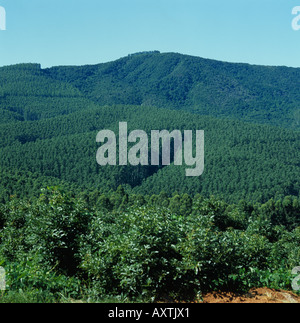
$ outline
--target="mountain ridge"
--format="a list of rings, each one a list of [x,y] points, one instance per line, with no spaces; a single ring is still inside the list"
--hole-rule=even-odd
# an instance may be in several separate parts
[[[300,129],[300,111],[298,107],[300,82],[300,68],[276,66],[253,65],[246,63],[234,63],[221,61],[176,53],[161,53],[157,51],[134,53],[111,62],[78,66],[59,66],[42,69],[40,64],[18,64],[0,68],[0,72],[10,70],[26,69],[52,81],[61,83],[75,93],[103,106],[117,104],[151,106],[170,109],[183,110],[204,115],[210,115],[220,118],[226,118],[241,119],[248,122],[263,123],[294,129]]]
[[[0,170],[4,175],[7,169],[11,169],[11,174],[6,180],[8,189],[0,187],[0,195],[5,199],[11,194],[25,195],[21,182],[30,190],[31,182],[43,183],[48,186],[51,181],[86,190],[108,191],[122,185],[136,193],[155,194],[164,191],[171,195],[175,190],[182,193],[210,195],[217,194],[230,201],[242,199],[261,202],[273,198],[280,198],[286,195],[299,196],[299,134],[296,112],[300,99],[296,82],[291,81],[298,76],[300,69],[259,67],[242,64],[226,63],[173,53],[165,54],[153,52],[128,56],[113,62],[87,66],[43,68],[38,64],[20,64],[0,69]],[[143,129],[148,133],[153,129],[205,130],[205,171],[201,177],[186,179],[180,167],[100,167],[96,162],[96,133],[107,128],[118,133],[119,121],[128,121],[128,130]],[[14,174],[18,171],[22,173],[20,182]]]
[[[300,99],[298,91],[300,84],[300,69],[296,68],[253,65],[242,63],[231,63],[175,53],[145,53],[132,56],[127,56],[111,62],[78,67],[55,67],[45,70],[48,75],[56,79],[69,82],[98,104],[121,104],[144,105],[176,109],[181,109],[206,115],[212,115],[218,117],[231,117],[250,121],[299,128],[299,110],[297,104]]]

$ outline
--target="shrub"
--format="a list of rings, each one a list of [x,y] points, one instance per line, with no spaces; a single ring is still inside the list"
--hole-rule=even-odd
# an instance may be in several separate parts
[[[6,290],[0,301],[1,302],[41,303],[56,302],[63,297],[67,298],[79,298],[81,293],[81,284],[79,279],[75,277],[70,277],[57,273],[55,269],[46,264],[38,255],[33,256],[28,256],[18,260],[19,261],[1,264],[5,266],[6,274]]]
[[[175,282],[178,268],[182,257],[176,247],[177,243],[184,237],[178,221],[165,209],[158,209],[147,207],[140,207],[114,216],[100,215],[91,222],[89,234],[83,237],[80,253],[83,260],[81,266],[97,284],[101,292],[108,294],[124,294],[130,297],[141,295],[146,298],[161,294],[166,291],[175,293],[180,287]]]

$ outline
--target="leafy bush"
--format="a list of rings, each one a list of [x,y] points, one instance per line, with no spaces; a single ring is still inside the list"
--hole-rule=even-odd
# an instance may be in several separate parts
[[[40,197],[31,203],[13,199],[5,208],[5,226],[1,232],[0,237],[2,242],[0,248],[0,254],[2,253],[4,257],[12,261],[25,258],[24,256],[37,254],[42,258],[44,262],[52,266],[56,266],[57,270],[61,270],[67,273],[74,273],[77,269],[77,263],[76,254],[78,250],[78,237],[85,232],[90,216],[90,212],[86,204],[79,199],[72,198],[55,187],[48,190],[44,190]]]
[[[141,295],[145,297],[151,297],[166,291],[172,293],[180,288],[176,285],[177,268],[180,267],[181,255],[176,249],[176,245],[184,236],[176,218],[171,215],[166,209],[158,209],[147,207],[141,207],[118,214],[114,217],[101,214],[91,221],[89,234],[82,238],[80,254],[83,260],[81,266],[89,275],[90,279],[94,280],[102,293],[111,294],[124,294],[131,297]]]
[[[48,266],[37,256],[31,257],[30,256],[25,259],[10,263],[4,263],[6,272],[6,290],[2,301],[12,299],[16,300],[13,302],[55,302],[63,297],[74,298],[80,297],[81,289],[81,283],[79,279],[75,277],[70,277],[56,273],[56,268],[52,268]]]
[[[95,209],[84,200],[55,188],[43,191],[39,198],[30,200],[13,199],[0,207],[0,265],[5,268],[7,276],[7,290],[0,299],[1,302],[55,302],[72,298],[91,301],[108,299],[129,300],[153,300],[168,296],[178,300],[194,299],[197,294],[213,290],[246,290],[252,287],[291,288],[292,275],[290,270],[299,265],[300,255],[300,227],[286,225],[285,218],[273,225],[274,209],[265,206],[248,204],[230,205],[214,197],[209,199],[198,196],[192,199],[187,196],[175,194],[170,198],[163,193],[158,196],[141,197],[135,202],[136,195],[128,195],[120,188],[115,192],[101,196],[101,203],[96,202]],[[296,208],[298,202],[293,202],[293,215],[300,210]],[[123,207],[118,207],[117,199]]]

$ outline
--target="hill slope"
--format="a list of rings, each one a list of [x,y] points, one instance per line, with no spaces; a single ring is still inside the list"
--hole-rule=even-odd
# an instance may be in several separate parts
[[[168,297],[179,300],[182,295],[185,301],[197,299],[202,293],[204,302],[218,299],[218,294],[205,294],[211,290],[244,291],[254,287],[261,289],[250,290],[251,303],[265,298],[272,291],[272,300],[278,296],[283,300],[296,301],[293,295],[287,293],[273,294],[273,290],[261,288],[289,289],[300,257],[299,196],[300,184],[300,134],[297,113],[299,105],[299,69],[289,69],[282,67],[264,67],[219,62],[175,54],[162,54],[153,52],[132,55],[110,63],[90,66],[43,69],[37,64],[22,64],[0,68],[0,263],[5,269],[9,290],[0,296],[0,302],[24,299],[58,303],[64,296],[95,301],[112,296],[119,300],[153,300]],[[110,129],[119,137],[119,124],[122,120],[128,122],[128,131],[139,129],[145,131],[150,139],[151,130],[205,130],[205,169],[201,177],[185,177],[186,165],[150,166],[99,166],[96,162],[96,153],[100,144],[95,141],[99,130]],[[222,300],[231,299],[236,294],[221,294]],[[240,302],[248,300],[241,296],[234,300]],[[53,185],[58,187],[39,190]]]
[[[148,107],[113,106],[111,107],[95,107],[63,116],[35,121],[17,122],[12,128],[10,124],[0,125],[1,149],[0,168],[40,174],[41,177],[55,178],[74,184],[83,189],[106,191],[117,188],[121,184],[130,186],[136,193],[153,194],[164,191],[170,194],[175,191],[192,194],[200,193],[204,195],[217,194],[228,200],[237,200],[243,198],[256,201],[265,201],[272,197],[282,197],[289,194],[298,196],[299,188],[299,133],[265,125],[256,125],[230,120],[221,120],[205,116],[193,115],[189,113]],[[118,121],[128,120],[128,132],[135,129],[143,129],[149,136],[152,129],[183,130],[205,130],[205,171],[201,177],[185,177],[186,165],[180,166],[171,165],[166,167],[156,166],[99,166],[96,162],[96,153],[99,146],[95,141],[98,130],[109,129],[118,134]],[[5,136],[9,132],[11,136]]]
[[[283,67],[255,66],[254,65],[229,63],[172,53],[162,54],[155,52],[127,56],[116,61],[103,64],[77,67],[55,67],[44,71],[53,78],[71,83],[91,99],[100,104],[124,104],[141,105],[182,109],[212,116],[241,119],[248,121],[298,128],[300,124],[300,112],[299,107],[300,69]]]
[[[299,196],[299,136],[297,116],[299,97],[299,69],[280,67],[251,66],[246,64],[233,64],[176,54],[163,54],[152,52],[133,55],[109,63],[90,66],[41,68],[39,64],[22,64],[0,68],[0,146],[1,196],[4,200],[11,194],[25,195],[35,193],[39,185],[59,184],[76,190],[105,191],[116,188],[121,184],[137,193],[154,194],[164,191],[170,194],[176,191],[193,195],[200,193],[204,195],[217,194],[230,201],[244,199],[263,202],[272,197],[282,197],[286,195]],[[151,129],[184,130],[205,130],[205,171],[201,177],[187,178],[184,172],[186,166],[149,167],[100,167],[96,162],[96,133],[103,129],[110,129],[118,133],[119,121],[127,121],[129,130],[142,129],[150,135]]]

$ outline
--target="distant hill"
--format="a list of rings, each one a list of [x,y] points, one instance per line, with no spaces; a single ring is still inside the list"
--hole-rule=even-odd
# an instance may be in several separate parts
[[[69,190],[107,192],[122,185],[130,191],[146,195],[157,194],[163,191],[170,195],[176,192],[208,196],[214,194],[230,201],[244,200],[263,202],[271,198],[281,198],[287,195],[299,196],[300,173],[299,168],[300,137],[299,126],[299,85],[300,69],[281,67],[254,66],[221,62],[172,53],[162,54],[156,51],[137,53],[110,63],[83,66],[57,67],[42,70],[40,64],[21,64],[0,68],[0,200],[8,199],[13,193],[19,196],[36,195],[41,187],[51,185],[61,185]],[[116,166],[101,167],[96,162],[96,133],[103,129],[110,129],[118,133],[118,121],[127,121],[129,129],[143,129],[149,134],[152,129],[205,130],[205,171],[201,177],[187,178],[184,174],[185,165],[181,167],[172,165],[168,167]]]
[[[54,79],[66,82],[73,85],[91,99],[101,105],[126,104],[161,107],[185,110],[205,115],[220,117],[241,119],[247,121],[271,124],[292,128],[300,128],[300,110],[299,106],[300,96],[300,68],[261,66],[223,62],[174,53],[145,52],[132,55],[108,63],[76,67],[54,67],[43,71]]]

